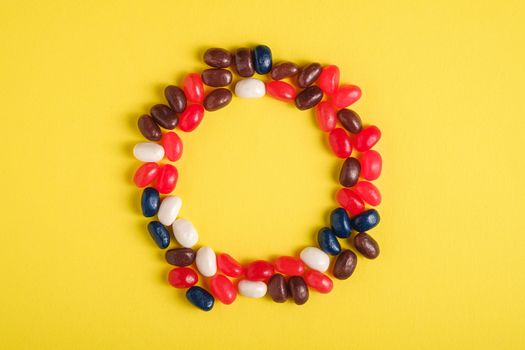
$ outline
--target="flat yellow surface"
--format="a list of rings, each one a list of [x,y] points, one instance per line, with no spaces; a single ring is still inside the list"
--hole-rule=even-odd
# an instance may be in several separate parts
[[[3,1],[0,5],[0,68],[2,221],[0,239],[0,348],[5,349],[408,349],[525,349],[525,216],[524,159],[525,3],[521,1],[192,1]],[[302,307],[240,297],[231,307],[218,304],[209,314],[190,307],[182,292],[165,283],[169,267],[145,230],[147,220],[139,212],[140,191],[130,181],[138,162],[132,158],[132,146],[143,139],[136,129],[136,119],[152,105],[163,101],[162,90],[166,84],[179,84],[185,73],[205,68],[200,58],[205,48],[215,46],[231,49],[263,42],[272,48],[275,59],[339,64],[343,82],[361,85],[365,96],[354,106],[367,123],[380,125],[384,135],[378,147],[384,157],[384,171],[378,184],[385,199],[379,208],[383,221],[372,233],[381,246],[382,254],[375,262],[360,258],[355,274],[347,281],[336,281],[331,295],[312,294],[309,302]],[[185,146],[176,193],[185,200],[181,215],[194,221],[203,243],[245,261],[297,253],[304,246],[313,244],[315,232],[327,222],[327,214],[333,207],[340,161],[330,155],[325,137],[316,127],[312,112],[302,112],[267,97],[259,100],[234,100],[227,109],[207,114],[197,132],[182,135]]]

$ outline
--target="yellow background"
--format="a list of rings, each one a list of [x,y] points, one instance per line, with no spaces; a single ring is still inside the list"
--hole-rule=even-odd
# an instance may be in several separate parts
[[[0,349],[196,349],[201,348],[264,349],[271,348],[378,349],[525,349],[524,159],[525,3],[521,1],[249,1],[3,1],[0,5],[1,152],[0,319]],[[354,106],[366,122],[381,126],[384,135],[378,147],[384,158],[384,173],[378,183],[385,199],[379,208],[383,221],[372,233],[382,247],[381,257],[373,262],[360,259],[355,273],[349,281],[337,281],[330,295],[311,294],[311,300],[303,307],[241,297],[231,306],[218,305],[208,314],[195,309],[186,302],[182,293],[164,282],[170,267],[163,261],[163,253],[153,245],[138,210],[140,193],[129,180],[138,163],[131,157],[132,145],[142,139],[135,126],[137,117],[162,100],[162,87],[179,82],[186,72],[204,69],[200,58],[204,49],[213,46],[232,48],[264,42],[272,48],[275,59],[339,64],[343,82],[360,84],[365,96]],[[327,223],[327,214],[333,206],[340,161],[329,154],[324,136],[317,129],[311,112],[300,113],[290,106],[268,99],[234,101],[227,109],[208,114],[197,132],[183,135],[185,146],[176,193],[184,199],[182,215],[192,220],[201,234],[201,243],[229,253],[243,261],[294,253],[313,242],[316,230]]]

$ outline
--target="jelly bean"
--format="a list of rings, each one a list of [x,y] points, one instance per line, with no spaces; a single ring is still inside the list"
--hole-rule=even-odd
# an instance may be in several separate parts
[[[178,177],[178,172],[176,168],[170,164],[165,164],[160,167],[158,173],[155,183],[154,187],[162,194],[167,194],[172,192],[176,185]]]
[[[341,188],[336,194],[336,198],[337,202],[351,214],[356,215],[363,212],[365,207],[364,202],[354,191],[346,188]]]
[[[332,230],[336,236],[342,238],[346,238],[350,236],[351,232],[350,218],[344,208],[337,208],[332,211],[330,217],[331,226]]]
[[[158,191],[153,188],[149,187],[144,189],[141,199],[141,206],[142,212],[145,217],[151,217],[157,214],[159,210],[160,202],[160,196]]]
[[[328,101],[324,101],[319,103],[316,107],[316,120],[320,129],[325,132],[329,132],[335,129],[337,121],[336,112],[332,105]]]
[[[139,143],[134,146],[133,153],[136,159],[145,162],[158,162],[164,158],[164,148],[156,143],[152,142],[142,142],[144,143]]]
[[[143,136],[147,139],[151,141],[158,141],[161,139],[162,135],[161,129],[159,127],[151,117],[147,115],[142,115],[138,120],[138,126],[139,130]]]
[[[186,132],[190,132],[194,130],[201,122],[203,118],[204,114],[204,109],[202,105],[194,104],[188,106],[184,112],[179,115],[179,129]]]
[[[339,84],[340,73],[338,67],[334,65],[330,65],[323,68],[318,81],[319,87],[327,94],[331,95],[336,91]]]
[[[253,61],[250,49],[246,48],[241,48],[236,50],[234,57],[234,61],[235,69],[240,77],[249,77],[253,76],[255,72],[254,67]]]
[[[302,275],[304,272],[304,263],[299,259],[295,257],[287,256],[281,256],[275,260],[274,264],[275,266],[275,270],[285,275],[290,276]]]
[[[140,166],[135,172],[133,180],[136,185],[140,188],[144,187],[150,184],[157,178],[159,170],[159,165],[156,163],[149,162],[151,163],[145,163]]]
[[[345,129],[351,133],[355,134],[359,133],[362,129],[362,124],[361,120],[359,116],[355,111],[347,109],[342,109],[337,112],[337,116],[341,124]]]
[[[340,184],[345,187],[350,187],[354,186],[357,182],[359,178],[361,167],[360,162],[356,158],[350,157],[345,160],[341,169],[339,179]]]
[[[334,233],[328,228],[322,228],[318,233],[318,243],[320,248],[326,253],[332,255],[338,255],[341,251],[341,247],[338,240]]]
[[[217,256],[217,264],[218,270],[228,276],[236,278],[241,276],[243,273],[243,269],[241,265],[234,258],[229,255],[225,253],[222,253]]]
[[[303,278],[299,276],[292,276],[288,281],[288,287],[292,298],[297,305],[302,305],[306,303],[309,297],[308,287],[305,282]]]
[[[223,87],[231,84],[232,80],[232,74],[229,70],[225,69],[215,68],[211,68],[213,69],[208,69],[204,70],[201,74],[201,78],[204,84],[213,87]]]
[[[300,110],[304,110],[312,108],[318,104],[323,98],[323,94],[320,88],[314,85],[315,86],[310,86],[301,91],[295,98],[295,103],[296,107]]]
[[[172,225],[174,236],[176,240],[182,247],[189,248],[193,247],[197,243],[198,239],[198,233],[191,222],[185,219],[176,219]]]
[[[271,81],[266,84],[266,90],[269,95],[275,98],[286,102],[294,100],[296,96],[296,92],[294,87],[286,82],[280,81]]]
[[[333,95],[332,100],[335,106],[341,108],[345,108],[351,105],[360,99],[362,93],[359,87],[354,85],[341,85]]]
[[[166,196],[162,201],[158,213],[158,218],[161,223],[166,226],[172,225],[178,215],[182,205],[182,201],[179,197],[175,196]]]
[[[220,88],[212,91],[205,97],[203,105],[207,111],[215,111],[220,109],[226,106],[231,102],[232,98],[232,94],[230,90],[224,88]]]
[[[269,47],[265,45],[257,45],[253,50],[253,58],[255,69],[258,74],[264,74],[269,73],[272,67],[272,55],[271,51]]]
[[[357,135],[355,139],[355,147],[358,151],[362,152],[366,151],[370,149],[380,140],[381,134],[380,130],[375,126],[368,126],[360,131]]]
[[[198,276],[193,269],[185,267],[179,267],[171,270],[168,276],[168,281],[173,287],[178,288],[188,288],[194,286],[198,281]]]
[[[166,99],[171,108],[177,113],[182,113],[185,109],[187,104],[187,100],[183,90],[176,86],[170,85],[165,88],[164,93]]]
[[[333,152],[337,157],[342,158],[347,158],[351,155],[352,151],[352,147],[350,138],[348,134],[341,128],[336,128],[330,132],[329,137],[329,143]]]
[[[340,254],[339,254],[335,261],[333,269],[333,274],[335,278],[342,280],[349,278],[353,273],[356,267],[357,261],[357,256],[353,251],[349,250],[345,250]]]
[[[380,252],[379,246],[375,240],[365,232],[361,232],[354,237],[354,245],[357,250],[364,256],[369,259],[374,259],[378,257]]]
[[[274,274],[268,282],[268,293],[271,297],[273,301],[280,303],[284,302],[288,299],[289,295],[288,288],[286,281],[283,275],[279,274]]]
[[[351,225],[353,230],[360,232],[364,232],[369,230],[375,227],[380,221],[380,217],[378,212],[374,209],[370,209],[356,216],[351,219]]]
[[[304,279],[307,285],[317,291],[321,293],[329,293],[333,288],[333,281],[326,275],[317,271],[313,270],[309,270],[304,274]]]
[[[328,269],[330,261],[329,256],[324,252],[318,248],[314,247],[306,247],[301,251],[300,256],[301,260],[310,268],[321,272],[325,272]]]
[[[238,81],[235,86],[235,93],[238,97],[245,98],[260,98],[264,96],[266,92],[265,85],[261,80],[253,78],[243,79]]]
[[[155,242],[159,248],[164,249],[168,247],[170,243],[170,238],[169,233],[165,226],[160,223],[161,222],[155,221],[153,221],[148,224],[148,230],[152,238]]]
[[[369,182],[365,181],[361,181],[355,185],[354,190],[365,202],[372,206],[378,206],[381,202],[381,195],[379,191],[376,186]]]
[[[189,102],[198,103],[202,103],[204,99],[204,87],[200,75],[196,73],[191,73],[186,76],[184,80],[183,87],[184,92],[186,97]]]
[[[223,275],[218,274],[210,278],[209,283],[211,291],[216,298],[224,304],[229,305],[235,300],[237,296],[237,292],[234,285],[228,278]]]
[[[172,130],[177,126],[178,122],[178,117],[176,113],[169,107],[165,105],[161,104],[157,104],[150,109],[150,113],[154,121],[161,127],[165,129]]]
[[[302,69],[297,78],[297,83],[299,87],[304,88],[311,85],[312,84],[318,79],[321,73],[322,69],[321,65],[318,63],[311,63]]]
[[[218,68],[226,68],[231,65],[232,59],[230,52],[224,49],[220,48],[209,48],[204,54],[204,62],[210,66]]]
[[[271,277],[274,273],[274,268],[272,264],[266,261],[258,260],[251,263],[246,267],[244,272],[247,279],[253,281],[264,281]]]
[[[286,78],[291,77],[297,74],[299,70],[297,65],[291,62],[281,62],[276,64],[272,67],[271,74],[271,78],[275,80],[280,80]]]
[[[181,267],[192,265],[195,259],[195,255],[196,255],[195,251],[189,248],[174,248],[176,249],[171,249],[166,252],[165,256],[166,260],[169,264]]]
[[[246,297],[255,298],[260,298],[265,296],[267,291],[267,285],[261,281],[257,281],[241,280],[238,284],[238,290],[240,294]]]
[[[179,160],[182,154],[183,148],[183,144],[181,138],[174,132],[168,132],[163,135],[162,140],[162,145],[164,149],[166,157],[171,161],[175,161]]]
[[[187,290],[186,294],[186,298],[195,306],[205,311],[209,311],[213,308],[214,304],[214,297],[208,292],[204,289],[198,286],[193,286]]]
[[[373,150],[369,150],[361,154],[360,158],[361,168],[361,176],[365,179],[371,181],[376,179],[380,176],[382,169],[382,159],[379,153]]]
[[[208,277],[214,276],[217,272],[216,257],[215,253],[212,248],[204,246],[197,250],[196,255],[195,263],[198,270],[203,276]]]

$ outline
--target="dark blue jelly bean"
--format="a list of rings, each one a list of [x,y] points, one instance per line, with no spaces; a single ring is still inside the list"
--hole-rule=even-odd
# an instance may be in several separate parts
[[[187,290],[186,294],[186,298],[194,305],[199,308],[205,311],[208,311],[212,309],[214,304],[214,297],[208,292],[204,289],[198,286],[193,286]]]
[[[258,74],[266,74],[271,71],[272,65],[272,56],[271,51],[269,47],[264,45],[257,45],[253,51],[253,58],[255,66],[255,69]]]
[[[351,227],[355,230],[359,232],[364,232],[369,230],[376,226],[380,222],[380,217],[378,213],[375,209],[370,209],[358,215],[354,216],[351,220]]]
[[[160,249],[164,249],[168,247],[170,243],[170,238],[169,233],[166,227],[159,222],[157,221],[153,221],[148,224],[148,230],[151,236]]]
[[[331,226],[332,230],[337,237],[344,238],[348,238],[351,233],[351,228],[350,219],[345,209],[343,208],[337,208],[331,212],[330,218]]]
[[[146,187],[142,193],[141,204],[142,212],[145,217],[151,217],[157,214],[160,204],[160,197],[159,192],[155,189],[150,187]]]
[[[318,233],[318,243],[320,247],[325,253],[332,255],[338,255],[341,251],[341,247],[335,235],[331,229],[327,228],[322,228]]]

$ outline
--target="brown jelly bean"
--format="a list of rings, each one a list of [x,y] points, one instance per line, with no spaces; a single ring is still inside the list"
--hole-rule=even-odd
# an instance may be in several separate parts
[[[151,108],[150,112],[152,117],[156,123],[162,127],[162,128],[172,130],[177,126],[178,121],[178,117],[176,113],[169,107],[165,105],[161,104],[157,104]]]
[[[341,169],[340,174],[339,180],[341,185],[345,187],[350,187],[354,186],[357,182],[359,178],[361,166],[359,160],[353,157],[350,157],[345,160]]]
[[[357,261],[357,256],[353,251],[349,250],[345,250],[339,254],[335,261],[333,269],[333,276],[338,279],[344,280],[350,277],[353,273],[356,267]]]
[[[187,104],[187,100],[183,90],[179,87],[170,85],[166,87],[164,91],[165,97],[168,103],[173,110],[177,113],[182,113],[185,109]]]
[[[221,88],[211,91],[205,98],[203,104],[205,109],[209,111],[214,111],[220,109],[224,107],[230,103],[232,99],[232,92],[225,88]]]
[[[347,109],[342,109],[336,114],[341,124],[345,129],[351,133],[356,134],[360,132],[362,128],[361,120],[359,116],[355,111]]]
[[[309,293],[308,288],[304,280],[301,276],[291,276],[288,281],[288,285],[290,293],[296,305],[303,305],[307,301],[309,297]]]
[[[297,74],[299,69],[297,65],[291,62],[282,62],[278,63],[273,66],[270,74],[272,79],[277,80],[279,80],[296,75]]]
[[[231,65],[232,59],[230,52],[224,49],[220,48],[209,48],[205,53],[203,58],[205,63],[212,67],[221,68],[226,68]]]
[[[311,85],[312,84],[317,80],[320,75],[322,71],[322,66],[318,63],[312,63],[303,68],[299,74],[297,78],[297,82],[299,87],[304,88]]]
[[[215,68],[211,69],[207,69],[202,72],[201,76],[203,83],[209,86],[214,87],[222,87],[231,84],[232,80],[232,73],[226,69]]]
[[[166,252],[165,256],[166,260],[169,264],[181,267],[186,266],[193,264],[196,255],[195,251],[189,248],[174,248],[176,249],[171,249]]]
[[[304,110],[312,108],[316,105],[321,101],[323,97],[323,93],[321,89],[317,86],[309,86],[298,94],[295,99],[295,103],[297,108],[301,110]]]
[[[138,120],[138,127],[143,136],[147,139],[151,141],[158,141],[161,139],[162,135],[161,129],[159,127],[151,117],[147,115],[142,115]]]
[[[241,48],[235,51],[234,62],[235,68],[239,76],[244,77],[249,77],[253,76],[255,72],[253,60],[251,52],[249,48]]]
[[[365,232],[361,232],[354,237],[354,245],[357,250],[364,256],[369,259],[375,259],[379,255],[380,251],[378,243],[369,235]]]
[[[288,288],[284,276],[280,274],[274,274],[268,282],[268,291],[273,301],[280,303],[284,302],[288,299],[289,295]]]

